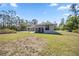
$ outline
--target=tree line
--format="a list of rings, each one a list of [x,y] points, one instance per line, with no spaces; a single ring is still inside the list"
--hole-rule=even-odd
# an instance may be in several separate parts
[[[67,18],[65,23],[65,19],[63,18],[61,19],[61,23],[59,25],[59,29],[62,30],[69,30],[70,31],[75,30],[79,30],[79,6],[76,4],[71,4],[70,8],[69,9],[70,12],[72,12],[72,14],[70,14]]]
[[[37,19],[32,19],[34,20],[30,21],[23,19],[16,15],[16,11],[12,10],[6,10],[8,11],[4,10],[1,10],[0,13],[0,29],[8,28],[11,29],[18,30],[16,31],[26,30],[27,24],[33,24],[31,25],[35,24],[34,25],[38,23]]]
[[[27,30],[26,29],[28,25],[34,25],[38,24],[38,20],[36,19],[32,19],[32,21],[29,21],[20,17],[16,15],[16,11],[12,10],[1,10],[0,13],[0,29],[9,28],[9,29],[13,29],[19,31]],[[69,11],[73,13],[71,14],[67,17],[66,22],[64,18],[61,19],[61,22],[57,28],[57,29],[64,30],[69,30],[70,31],[75,30],[79,30],[79,6],[76,4],[71,4]]]

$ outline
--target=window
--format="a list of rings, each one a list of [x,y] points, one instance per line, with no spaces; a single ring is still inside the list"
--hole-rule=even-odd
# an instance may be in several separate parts
[[[46,25],[45,30],[49,30],[49,26],[47,26]]]

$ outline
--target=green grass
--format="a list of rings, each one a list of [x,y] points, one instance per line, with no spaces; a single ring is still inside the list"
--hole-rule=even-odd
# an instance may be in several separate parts
[[[16,32],[18,33],[8,34],[0,34],[0,41],[10,41],[20,39],[22,39],[28,36],[29,36],[27,32]]]
[[[75,33],[64,32],[63,31],[59,32],[63,35],[49,35],[45,37],[47,37],[48,45],[45,47],[44,48],[41,54],[44,55],[79,55],[79,34]]]
[[[29,36],[32,36],[44,39],[46,39],[47,43],[47,47],[46,45],[40,53],[42,55],[79,55],[79,34],[77,33],[66,32],[62,31],[57,31],[63,35],[46,34],[39,33],[41,34],[37,33],[33,33],[25,32],[18,32],[15,34],[0,34],[0,41],[4,41],[13,40],[21,39]]]
[[[41,38],[46,39],[46,40],[48,44],[45,48],[44,46],[43,52],[42,50],[41,55],[79,55],[79,34],[78,33],[74,33],[62,31],[57,31],[63,35],[61,35],[47,34],[30,34],[32,35],[36,37],[37,37]]]

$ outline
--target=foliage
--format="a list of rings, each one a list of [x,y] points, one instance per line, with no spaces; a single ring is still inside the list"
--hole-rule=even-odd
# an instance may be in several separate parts
[[[64,30],[65,29],[64,26],[65,26],[64,22],[64,18],[62,18],[61,21],[60,25],[59,23],[59,28],[60,30]]]
[[[72,31],[75,33],[79,33],[79,29],[76,29]]]
[[[26,27],[24,26],[28,24],[23,20],[25,19],[22,19],[18,16],[16,16],[16,12],[13,10],[6,10],[8,11],[2,10],[0,13],[0,19],[1,23],[0,21],[0,27],[1,29],[6,28],[17,30],[21,30],[20,31],[24,29],[24,31]]]
[[[72,16],[68,18],[66,22],[66,24],[67,28],[74,29],[78,29],[79,21],[79,17],[75,16]]]
[[[79,12],[77,4],[71,4],[70,8],[69,9],[70,12],[71,10],[72,14],[70,14],[67,18],[65,25],[64,22],[64,18],[61,19],[61,23],[59,24],[59,28],[62,29],[67,29],[68,31],[72,31],[73,29],[73,32],[78,32],[75,30],[79,29],[79,19],[78,12]]]
[[[39,22],[35,19],[33,19],[32,22],[33,25],[35,25]]]
[[[70,7],[70,11],[73,12],[74,16],[77,16],[79,11],[78,8],[77,4],[72,4]]]
[[[7,29],[2,29],[0,30],[0,34],[7,34],[12,33],[16,33],[16,31],[15,30],[11,30],[6,28]]]
[[[65,25],[61,25],[59,28],[60,30],[64,30],[65,29]]]
[[[21,31],[26,30],[27,25],[25,24],[27,23],[23,22],[21,23],[20,24],[20,29],[23,30]]]

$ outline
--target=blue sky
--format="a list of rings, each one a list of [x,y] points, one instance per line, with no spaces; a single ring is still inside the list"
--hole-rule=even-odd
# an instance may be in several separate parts
[[[54,3],[9,3],[7,4],[1,4],[0,9],[1,10],[15,10],[17,14],[18,15],[22,18],[26,20],[30,20],[29,21],[33,19],[37,19],[39,22],[43,22],[49,20],[47,21],[53,22],[57,21],[55,22],[60,23],[61,19],[61,18],[65,18],[66,20],[66,18],[71,12],[70,13],[69,8],[71,4],[69,3],[58,3],[60,4]]]

